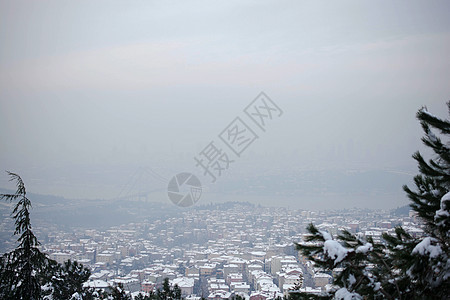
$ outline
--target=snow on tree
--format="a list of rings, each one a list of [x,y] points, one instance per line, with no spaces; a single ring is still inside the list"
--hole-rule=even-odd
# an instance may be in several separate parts
[[[16,181],[17,189],[14,194],[1,194],[0,198],[10,202],[17,201],[13,211],[12,216],[15,221],[15,228],[14,235],[18,235],[18,247],[12,251],[3,255],[0,259],[0,298],[5,299],[40,299],[41,291],[41,285],[39,275],[46,266],[48,259],[45,254],[40,251],[38,247],[40,244],[32,231],[30,216],[31,201],[27,198],[25,186],[20,176],[14,173],[8,172],[11,181]]]
[[[421,141],[434,152],[433,157],[427,161],[418,151],[412,157],[417,161],[420,174],[414,177],[416,189],[412,191],[408,186],[403,187],[411,201],[410,205],[425,225],[425,235],[422,239],[414,238],[401,227],[395,228],[395,235],[383,234],[383,242],[375,243],[371,237],[363,238],[344,230],[334,239],[326,232],[319,231],[312,223],[307,229],[309,233],[303,243],[296,244],[298,249],[319,267],[329,272],[342,267],[342,271],[332,280],[337,289],[316,298],[355,299],[367,298],[372,299],[446,299],[450,293],[450,258],[449,254],[450,216],[450,156],[448,136],[450,132],[450,122],[439,118],[428,112],[425,107],[418,111],[417,116],[425,134]],[[443,137],[438,136],[433,130],[438,131]],[[450,101],[447,105],[450,113]],[[311,294],[303,296],[311,298]]]
[[[80,297],[89,295],[90,291],[81,286],[90,277],[90,271],[76,262],[69,261],[62,265],[51,259],[37,247],[41,245],[32,231],[30,216],[31,201],[28,199],[24,183],[20,176],[14,173],[7,172],[10,177],[10,181],[16,181],[17,191],[13,194],[0,194],[0,198],[10,202],[17,201],[12,213],[12,216],[15,221],[15,228],[14,235],[18,235],[18,246],[10,252],[3,254],[0,258],[0,299],[22,299],[31,300],[46,299],[50,300],[65,299],[79,299]]]
[[[426,237],[419,241],[415,241],[415,245],[411,253],[412,257],[403,268],[408,268],[406,272],[421,296],[439,297],[444,298],[450,294],[450,259],[449,253],[450,223],[449,205],[450,177],[450,150],[448,136],[450,132],[450,121],[441,119],[431,113],[424,107],[417,113],[417,117],[420,121],[425,134],[421,141],[434,152],[433,157],[427,161],[423,157],[419,151],[412,156],[418,163],[420,174],[414,177],[415,191],[404,185],[404,189],[413,203],[411,205],[412,209],[416,211],[425,224]],[[439,132],[443,137],[437,136],[433,129]],[[447,107],[450,114],[450,101]]]

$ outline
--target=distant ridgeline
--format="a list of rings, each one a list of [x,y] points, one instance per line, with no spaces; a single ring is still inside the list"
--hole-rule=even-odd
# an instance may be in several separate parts
[[[68,199],[63,197],[50,195],[44,195],[29,193],[28,196],[32,203],[31,213],[34,226],[38,227],[45,224],[53,224],[65,228],[88,228],[105,229],[110,227],[128,223],[169,217],[178,213],[179,209],[169,203],[143,202],[116,200],[108,200],[94,199],[90,200],[76,199]],[[0,205],[0,214],[6,217],[10,215],[11,211],[9,203],[3,202]],[[14,193],[14,191],[6,189],[0,189],[0,193]]]
[[[405,205],[397,208],[391,211],[392,214],[396,216],[408,216],[410,211],[411,211],[411,207],[409,205]]]

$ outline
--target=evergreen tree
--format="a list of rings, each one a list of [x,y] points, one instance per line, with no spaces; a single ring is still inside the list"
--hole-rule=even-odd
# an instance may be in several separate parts
[[[244,298],[238,294],[234,294],[231,298],[231,299],[236,300],[244,300]]]
[[[76,261],[67,260],[64,264],[59,264],[51,259],[43,275],[45,284],[43,293],[50,299],[56,300],[59,299],[70,299],[75,294],[81,296],[83,299],[91,297],[92,291],[87,288],[83,287],[83,285],[89,278],[91,274],[90,270],[86,268],[81,264]]]
[[[420,173],[414,179],[416,190],[411,190],[408,186],[403,187],[412,202],[410,206],[418,215],[425,225],[425,237],[418,239],[413,237],[400,227],[395,228],[395,235],[383,234],[383,241],[377,244],[369,237],[365,238],[359,235],[353,235],[347,231],[340,233],[335,240],[328,232],[319,231],[312,223],[307,229],[309,233],[304,243],[297,244],[297,248],[320,268],[330,272],[340,267],[342,271],[332,280],[336,288],[329,293],[318,296],[299,294],[295,295],[296,299],[328,298],[345,299],[421,299],[446,299],[450,293],[449,225],[450,221],[450,156],[448,136],[450,132],[450,122],[439,118],[428,112],[425,107],[418,111],[417,115],[425,134],[421,141],[434,151],[433,158],[428,161],[417,151],[412,157],[417,161]],[[445,137],[437,137],[432,129],[436,130]],[[447,105],[450,113],[450,101]],[[441,138],[447,138],[446,142]]]
[[[294,286],[291,290],[297,291],[301,289],[303,287],[303,283],[304,279],[303,273],[301,273],[299,274],[299,278],[296,282]]]
[[[121,283],[119,283],[118,286],[113,288],[111,293],[112,299],[117,300],[131,300],[131,296],[126,294]]]
[[[0,299],[39,299],[41,295],[41,290],[40,273],[45,269],[48,259],[45,254],[40,251],[38,247],[40,244],[32,231],[30,219],[30,213],[31,203],[26,194],[25,186],[19,175],[9,172],[10,181],[16,181],[17,189],[14,194],[1,194],[0,198],[10,202],[17,201],[12,213],[12,216],[15,221],[15,228],[14,235],[18,235],[18,247],[12,251],[1,256],[0,261]]]
[[[134,300],[145,300],[149,298],[145,296],[144,295],[140,293],[136,296],[135,296]]]
[[[141,293],[140,293],[133,299],[136,300],[150,300],[150,297],[149,297],[145,295],[145,296]]]
[[[156,295],[158,299],[162,300],[166,300],[181,299],[181,289],[176,284],[172,289],[170,286],[169,279],[165,278],[163,282],[163,286],[162,289],[158,289]]]
[[[304,278],[303,273],[300,273],[299,275],[299,279],[295,282],[294,288],[293,286],[288,292],[289,294],[288,298],[291,299],[299,299],[300,297],[305,298],[305,294],[303,294],[301,293],[301,289],[303,286]]]
[[[14,194],[1,194],[0,198],[10,202],[17,201],[12,213],[12,216],[15,221],[15,228],[14,235],[18,235],[18,246],[13,251],[3,254],[0,258],[0,299],[29,299],[33,300],[42,299],[78,299],[82,297],[86,299],[92,298],[91,291],[83,287],[83,283],[90,277],[90,271],[76,262],[71,262],[70,260],[63,265],[59,264],[40,251],[39,247],[40,243],[32,231],[30,216],[31,201],[27,197],[25,186],[23,181],[20,176],[14,173],[8,172],[11,181],[16,181],[17,189]]]
[[[182,296],[182,292],[181,290],[177,284],[175,284],[175,286],[173,288],[173,299],[182,299],[181,294]]]
[[[405,255],[401,252],[395,251],[399,258],[400,266],[407,271],[420,295],[435,297],[444,297],[450,295],[450,257],[449,252],[450,234],[450,150],[448,136],[450,132],[450,121],[441,119],[428,112],[426,108],[422,108],[417,114],[425,134],[421,141],[434,151],[434,157],[427,162],[418,151],[412,156],[417,162],[421,174],[414,177],[414,181],[416,188],[415,192],[406,186],[403,187],[412,202],[411,207],[423,221],[426,226],[425,231],[427,236],[420,243],[416,245],[411,253],[412,257]],[[448,139],[444,141],[433,132],[432,127]],[[448,108],[450,114],[450,102],[447,102]]]

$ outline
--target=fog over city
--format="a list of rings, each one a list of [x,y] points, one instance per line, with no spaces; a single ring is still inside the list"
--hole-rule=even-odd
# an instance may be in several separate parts
[[[64,1],[0,0],[0,300],[276,300],[449,299],[450,283],[450,1],[264,1],[133,1],[101,0]]]
[[[59,196],[70,199],[111,199],[134,193],[147,193],[148,200],[170,203],[166,191],[169,179],[181,172],[196,174],[204,188],[199,204],[237,200],[266,205],[274,204],[299,208],[347,207],[394,208],[409,203],[400,186],[410,183],[418,168],[410,155],[422,148],[420,123],[414,118],[418,109],[424,106],[444,118],[449,97],[450,61],[450,4],[446,1],[371,2],[367,1],[322,3],[314,1],[153,2],[84,1],[66,2],[2,1],[0,5],[0,169],[14,171],[21,175],[32,193]],[[244,120],[244,110],[263,91],[283,112],[281,116],[273,118],[265,131],[255,131],[259,138],[239,156],[229,157],[235,159],[213,184],[193,159],[237,117],[254,126],[250,119]],[[6,173],[0,176],[0,188],[10,188]]]

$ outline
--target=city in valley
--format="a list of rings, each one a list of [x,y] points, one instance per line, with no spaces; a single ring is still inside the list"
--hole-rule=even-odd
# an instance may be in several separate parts
[[[420,223],[415,215],[406,208],[389,211],[385,210],[351,209],[318,211],[294,210],[286,208],[269,207],[238,202],[205,205],[172,212],[170,216],[154,217],[104,229],[75,228],[63,229],[52,226],[35,228],[42,244],[41,249],[60,264],[68,260],[75,260],[89,268],[92,273],[85,285],[96,289],[107,290],[119,285],[133,295],[149,293],[161,287],[166,277],[172,286],[178,285],[185,299],[228,299],[238,296],[252,300],[272,299],[285,296],[292,290],[318,294],[331,288],[333,273],[324,273],[296,250],[295,243],[302,242],[308,225],[313,222],[320,230],[326,231],[334,237],[344,229],[362,236],[371,236],[376,241],[380,241],[383,232],[392,233],[396,226],[401,225],[412,235],[418,237],[423,234]],[[7,229],[9,221],[5,210],[2,227]]]

